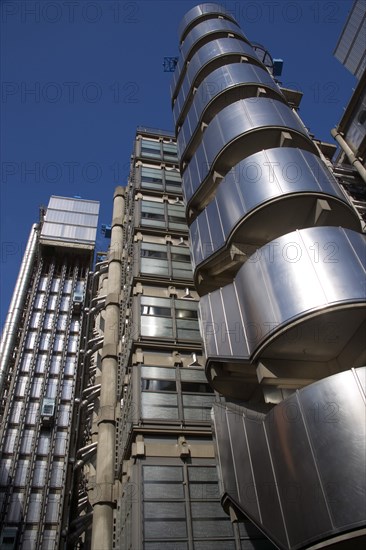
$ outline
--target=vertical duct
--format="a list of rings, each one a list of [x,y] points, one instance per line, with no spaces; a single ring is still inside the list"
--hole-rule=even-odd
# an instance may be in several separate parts
[[[34,260],[36,251],[36,247],[38,232],[37,233],[38,225],[34,224],[30,232],[25,252],[23,258],[5,323],[0,346],[0,397],[3,390],[3,384],[8,370],[9,360],[14,347],[17,331],[27,292],[30,278],[32,273]]]
[[[115,503],[114,494],[115,468],[115,444],[116,422],[115,415],[117,396],[117,378],[120,304],[121,266],[123,239],[123,231],[122,222],[125,204],[123,187],[119,186],[115,189],[108,270],[108,293],[106,298],[105,315],[104,345],[102,351],[102,364],[100,405],[98,419],[98,441],[96,475],[96,483],[94,491],[92,546],[92,550],[111,550],[113,542],[113,511]]]

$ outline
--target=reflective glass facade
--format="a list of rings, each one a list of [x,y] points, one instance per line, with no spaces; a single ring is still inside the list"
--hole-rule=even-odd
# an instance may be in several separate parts
[[[9,312],[2,342],[2,382],[0,484],[0,548],[38,549],[51,550],[59,547],[63,538],[62,532],[68,524],[69,501],[68,496],[72,482],[72,469],[70,465],[75,455],[75,442],[73,435],[77,413],[75,398],[81,392],[82,372],[78,355],[82,346],[82,329],[90,269],[92,260],[99,206],[98,202],[52,197],[45,215],[48,221],[35,226],[32,230]],[[73,211],[92,212],[91,219],[78,219],[79,223],[90,225],[85,235],[73,237],[71,224],[76,221]],[[45,241],[50,238],[58,242],[51,248]],[[71,212],[65,210],[65,203],[71,206]],[[13,331],[6,330],[9,325]]]

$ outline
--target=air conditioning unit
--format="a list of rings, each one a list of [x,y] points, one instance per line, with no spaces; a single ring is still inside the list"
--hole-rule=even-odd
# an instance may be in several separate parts
[[[55,410],[55,399],[49,398],[44,398],[43,401],[41,411],[41,417],[44,424],[49,424],[53,422]]]
[[[0,546],[1,550],[15,550],[18,546],[17,547],[17,542],[18,528],[16,527],[4,527],[1,533],[0,538]]]

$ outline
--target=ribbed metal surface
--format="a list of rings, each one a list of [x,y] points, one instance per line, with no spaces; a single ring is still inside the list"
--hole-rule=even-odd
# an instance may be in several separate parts
[[[265,414],[257,410],[229,404],[223,406],[215,405],[213,416],[219,462],[223,473],[223,500],[226,504],[230,501],[257,524],[281,549],[299,549],[332,536],[365,527],[364,513],[366,506],[365,481],[365,385],[366,367],[328,377],[297,392]],[[349,549],[356,542],[349,541]]]
[[[201,22],[190,31],[186,37],[182,45],[179,59],[174,73],[176,84],[176,88],[179,86],[180,82],[184,75],[187,67],[187,63],[198,48],[210,41],[222,37],[229,36],[229,34],[242,39],[248,42],[247,38],[237,25],[231,22],[220,19],[209,19],[211,20]],[[175,93],[177,93],[177,88]]]
[[[201,143],[188,165],[183,175],[183,185],[185,197],[188,204],[199,188],[201,193],[205,193],[205,185],[211,194],[213,190],[212,182],[207,180],[217,171],[223,176],[238,162],[248,156],[264,148],[280,146],[281,130],[290,130],[296,132],[301,140],[304,148],[315,149],[303,126],[288,106],[276,100],[259,97],[240,100],[222,109],[211,122],[204,133]],[[235,151],[228,146],[237,142]],[[180,147],[185,147],[182,140]]]
[[[186,29],[190,28],[204,18],[224,17],[229,20],[235,22],[235,20],[230,12],[221,5],[216,3],[204,3],[194,7],[186,13],[181,22],[178,28],[179,39],[181,42],[186,33]]]
[[[340,364],[347,364],[347,360],[357,361],[359,367],[366,358],[363,349],[364,326],[366,315],[365,288],[366,264],[366,237],[353,231],[332,227],[317,227],[294,232],[283,236],[261,248],[243,265],[232,283],[200,299],[201,324],[208,361],[207,372],[210,378],[210,362],[224,363],[269,359],[280,359],[294,362],[303,361],[324,363],[337,360]],[[328,327],[333,328],[332,339],[325,338]]]
[[[235,38],[220,38],[202,46],[191,59],[186,73],[179,88],[179,92],[176,98],[173,109],[173,115],[175,124],[179,124],[193,98],[192,93],[194,87],[198,87],[205,77],[207,77],[213,70],[230,62],[239,62],[242,55],[255,64],[261,65],[252,47],[245,42]]]
[[[208,124],[219,110],[240,99],[247,97],[257,97],[259,87],[269,89],[276,95],[279,100],[284,100],[281,91],[269,74],[264,68],[246,63],[234,63],[224,67],[220,67],[212,72],[203,80],[194,96],[193,102],[178,134],[177,140],[182,160],[186,153],[187,145],[194,136],[196,132],[200,133],[200,124],[203,122]]]
[[[259,354],[272,357],[288,357],[294,360],[315,360],[328,361],[339,355],[365,317],[366,311],[364,282],[366,275],[366,240],[364,236],[353,231],[333,227],[319,227],[300,230],[283,236],[261,248],[241,267],[233,283],[201,298],[200,305],[206,353],[209,359],[227,358],[249,360]],[[328,323],[335,317],[336,339],[331,346],[321,340],[317,341],[304,329],[293,343],[286,334],[296,323],[316,322],[314,314],[321,316],[326,314]],[[344,306],[342,330],[336,307]],[[363,338],[362,333],[354,335],[356,340]],[[286,286],[290,291],[284,292]]]
[[[337,59],[353,74],[360,79],[366,67],[366,50],[365,46],[366,38],[365,32],[366,20],[366,3],[362,0],[356,0],[353,5],[347,21],[344,27],[336,48],[334,54]]]
[[[227,249],[232,244],[244,243],[249,251],[293,230],[316,224],[341,226],[356,230],[361,229],[357,215],[344,196],[335,179],[319,158],[310,152],[285,147],[261,151],[236,164],[219,185],[214,198],[193,222],[191,228],[193,262],[194,268],[225,245]],[[318,199],[326,200],[329,209],[322,213]]]

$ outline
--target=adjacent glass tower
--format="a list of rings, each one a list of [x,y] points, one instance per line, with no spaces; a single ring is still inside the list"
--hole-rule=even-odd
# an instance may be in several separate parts
[[[326,144],[313,141],[290,101],[292,91],[280,89],[271,75],[271,64],[264,65],[257,49],[251,45],[234,20],[222,7],[211,3],[198,6],[187,12],[180,27],[180,56],[171,86],[172,104],[186,213],[189,225],[195,285],[200,297],[199,314],[206,358],[205,371],[211,386],[227,399],[214,405],[213,418],[218,466],[222,483],[222,502],[227,511],[252,520],[279,548],[312,548],[319,544],[336,545],[345,537],[362,546],[366,523],[364,421],[365,385],[365,257],[366,245],[359,217],[330,170]]]
[[[32,227],[4,329],[1,347],[1,386],[0,529],[0,545],[2,549],[37,549],[52,550],[62,547],[62,531],[68,523],[69,493],[72,481],[73,461],[75,450],[75,397],[80,391],[82,380],[79,359],[84,343],[81,339],[81,331],[89,272],[92,264],[99,207],[98,202],[53,196],[42,214],[41,222]]]

